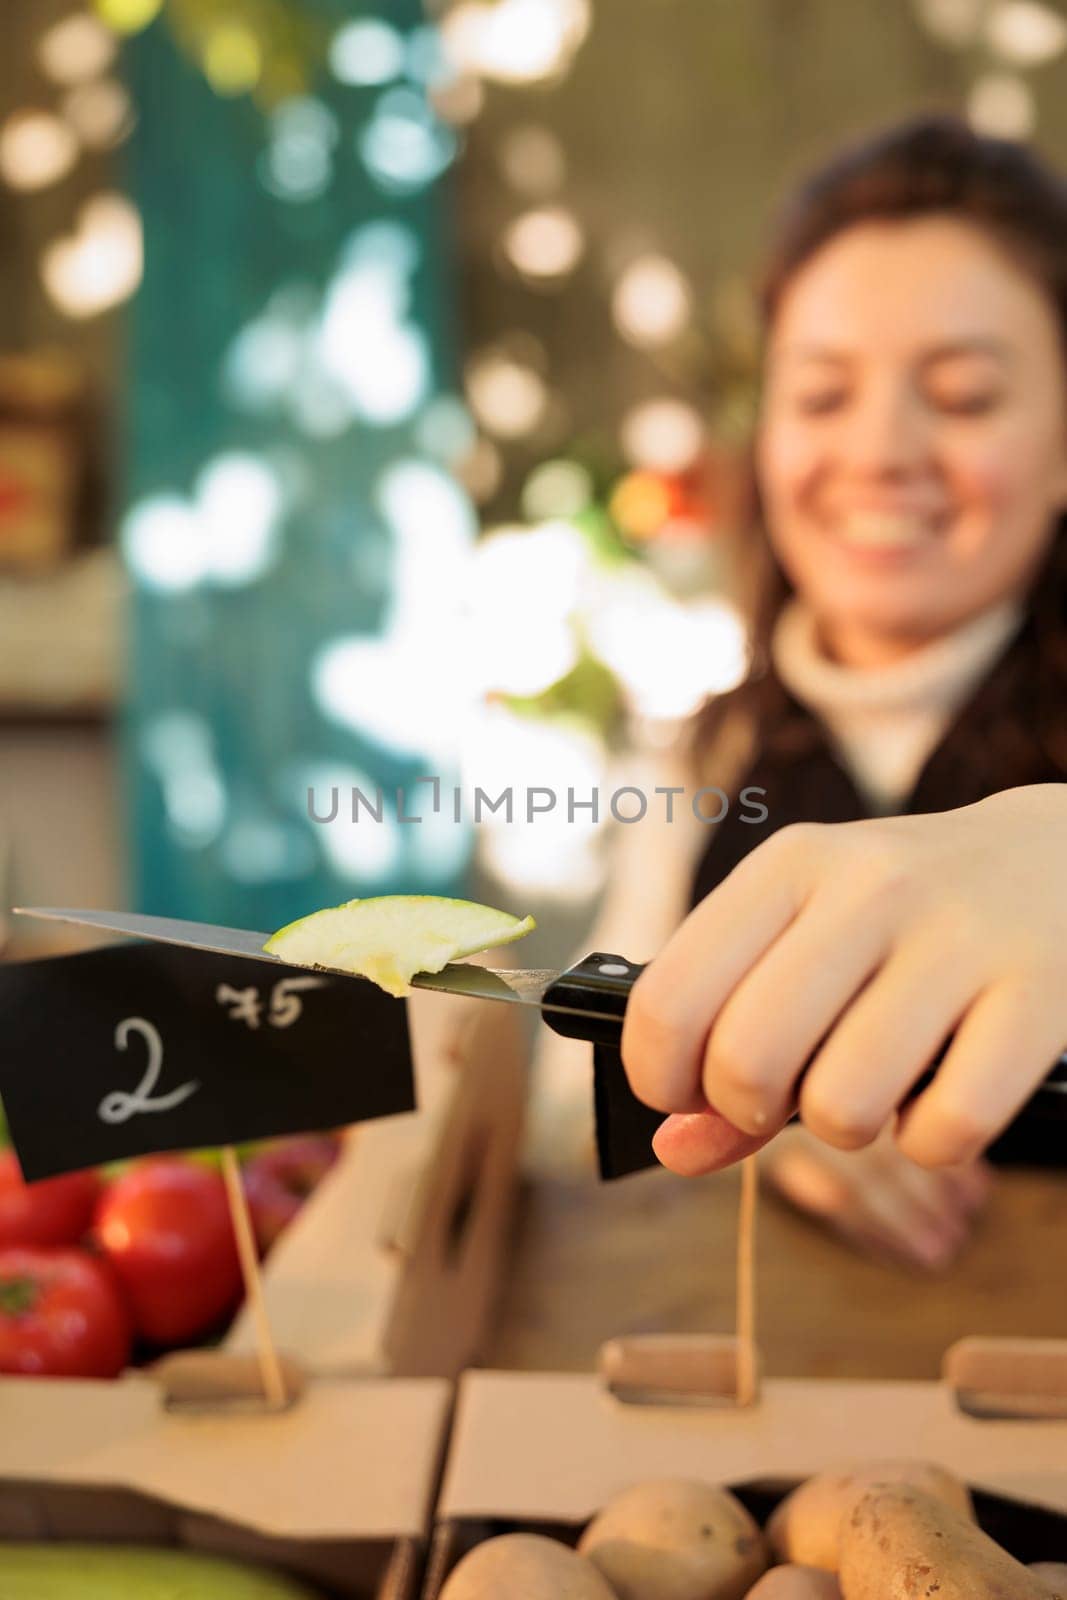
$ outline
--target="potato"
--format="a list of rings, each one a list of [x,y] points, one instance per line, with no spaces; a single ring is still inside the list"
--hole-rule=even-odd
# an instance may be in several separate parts
[[[845,1600],[1005,1600],[1049,1600],[1049,1590],[1042,1580],[1013,1558],[979,1528],[942,1501],[909,1485],[874,1486],[854,1505],[842,1529],[840,1545],[840,1583]]]
[[[970,1496],[965,1486],[949,1472],[935,1465],[919,1461],[893,1460],[849,1465],[811,1477],[783,1501],[769,1519],[765,1531],[772,1553],[780,1561],[816,1567],[835,1573],[838,1568],[839,1533],[843,1520],[861,1495],[875,1483],[907,1483],[921,1489],[958,1510],[964,1516],[973,1517]]]
[[[1051,1562],[1030,1563],[1029,1570],[1045,1583],[1053,1600],[1067,1600],[1067,1563]]]
[[[586,1528],[578,1547],[599,1568],[620,1600],[741,1600],[768,1565],[759,1527],[738,1500],[725,1489],[689,1480],[661,1480],[638,1485],[615,1496]]]
[[[766,1573],[748,1593],[745,1600],[842,1600],[840,1587],[835,1576],[819,1568],[791,1564],[774,1567]]]
[[[594,1600],[617,1600],[606,1581],[590,1563],[561,1542],[538,1535],[517,1533],[500,1536],[476,1546],[456,1566],[444,1586],[440,1600]]]

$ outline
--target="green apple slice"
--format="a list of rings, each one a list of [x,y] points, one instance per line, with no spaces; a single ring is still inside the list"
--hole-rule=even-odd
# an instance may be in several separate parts
[[[439,973],[448,962],[521,938],[536,926],[532,917],[519,917],[470,901],[426,895],[397,895],[355,900],[302,917],[273,934],[263,949],[293,965],[337,969],[366,977],[396,998],[411,994],[411,978],[416,972]]]

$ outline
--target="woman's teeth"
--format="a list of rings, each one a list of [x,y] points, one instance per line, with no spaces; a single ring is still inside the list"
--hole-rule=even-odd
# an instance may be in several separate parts
[[[900,549],[919,545],[929,536],[929,523],[914,514],[857,511],[845,516],[837,523],[835,533],[846,543],[867,548]]]

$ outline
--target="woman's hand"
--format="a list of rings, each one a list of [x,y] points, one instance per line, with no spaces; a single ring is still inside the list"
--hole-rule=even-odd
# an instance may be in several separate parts
[[[894,1133],[901,1152],[924,1167],[954,1166],[974,1160],[1011,1121],[1067,1044],[1067,786],[1045,785],[1008,791],[956,812],[784,829],[751,854],[694,910],[638,980],[628,1004],[621,1051],[637,1096],[672,1116],[655,1138],[656,1154],[672,1170],[693,1175],[728,1165],[764,1145],[797,1109],[813,1134],[843,1151],[874,1143],[949,1037],[951,1044],[931,1083],[902,1113]]]
[[[865,1255],[894,1260],[932,1272],[948,1269],[964,1245],[991,1189],[992,1172],[982,1161],[932,1171],[919,1167],[900,1152],[888,1127],[873,1144],[860,1151],[844,1152],[823,1143],[801,1126],[790,1126],[771,1143],[759,1158],[766,1183],[799,1211],[814,1218]]]

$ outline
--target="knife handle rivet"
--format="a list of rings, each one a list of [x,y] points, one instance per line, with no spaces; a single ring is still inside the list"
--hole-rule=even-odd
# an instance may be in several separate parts
[[[626,965],[619,963],[601,963],[596,970],[602,975],[612,977],[620,977],[628,975],[630,968]]]

